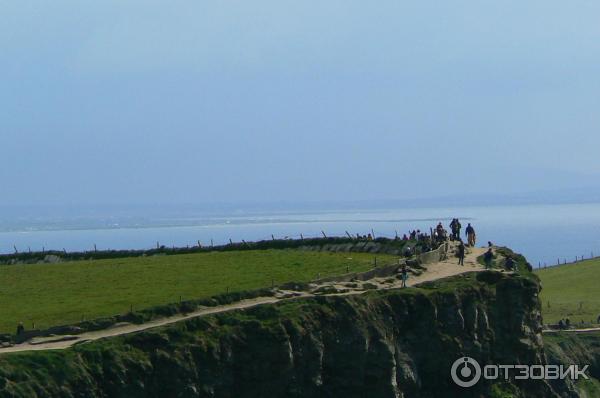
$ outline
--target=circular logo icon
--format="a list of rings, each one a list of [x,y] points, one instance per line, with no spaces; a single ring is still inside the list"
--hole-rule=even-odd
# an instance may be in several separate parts
[[[468,357],[464,357],[455,361],[451,369],[451,375],[454,382],[461,387],[466,388],[474,386],[480,380],[481,376],[481,368],[478,362],[472,358]]]

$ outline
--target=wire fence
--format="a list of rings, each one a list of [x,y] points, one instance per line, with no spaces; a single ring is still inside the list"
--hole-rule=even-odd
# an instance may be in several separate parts
[[[565,257],[561,258],[557,258],[556,263],[551,263],[538,261],[537,268],[534,270],[539,270],[546,269],[550,267],[554,268],[557,267],[566,266],[576,264],[581,262],[594,260],[600,258],[600,256],[595,255],[594,251],[590,251],[590,255],[587,257],[584,255],[574,257],[573,261],[571,261]]]

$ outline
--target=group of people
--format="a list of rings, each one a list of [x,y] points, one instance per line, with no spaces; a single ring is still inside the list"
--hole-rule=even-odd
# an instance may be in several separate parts
[[[451,240],[461,240],[460,233],[462,226],[458,218],[454,218],[449,225],[452,232]],[[465,234],[467,238],[468,245],[472,247],[476,245],[476,235],[475,230],[469,222],[465,230]]]
[[[449,237],[447,232],[440,221],[437,226],[434,232],[434,236],[435,236],[437,240],[447,240],[448,238],[452,241],[462,241],[460,234],[462,226],[458,218],[454,218],[449,225],[451,233]],[[465,234],[467,239],[468,245],[472,247],[476,245],[476,234],[474,228],[469,222],[465,230]]]
[[[397,240],[401,239],[403,241],[415,240],[420,241],[431,240],[431,238],[438,242],[442,242],[448,240],[454,241],[461,240],[460,233],[462,226],[458,218],[454,218],[449,225],[451,233],[450,236],[440,221],[435,229],[431,230],[433,235],[431,237],[426,233],[418,229],[409,231],[408,234],[404,234],[402,238],[396,237]],[[465,231],[466,238],[469,246],[475,246],[476,242],[476,235],[475,230],[471,224],[469,223]]]
[[[414,230],[410,231],[408,235],[404,234],[402,238],[403,241],[414,240],[424,240],[429,239],[429,236],[426,234],[417,229],[418,230]]]
[[[450,225],[452,232],[451,239],[459,241],[457,256],[459,260],[458,264],[464,267],[464,259],[466,255],[466,246],[474,247],[476,243],[476,235],[475,230],[469,222],[465,232],[467,239],[467,246],[460,237],[460,231],[462,227],[458,219],[453,219]],[[488,241],[488,250],[484,255],[484,261],[486,269],[491,269],[494,256],[492,248],[492,243]],[[507,267],[512,268],[514,264],[513,259],[507,259]]]
[[[361,235],[357,233],[356,236],[357,240],[373,241],[373,237],[371,233],[369,233],[366,235]]]
[[[570,319],[568,318],[564,319],[560,319],[558,323],[559,330],[560,329],[569,329],[571,325]]]

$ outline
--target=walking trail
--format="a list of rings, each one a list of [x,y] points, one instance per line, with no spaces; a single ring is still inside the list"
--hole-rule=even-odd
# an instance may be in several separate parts
[[[120,323],[106,329],[73,335],[60,335],[33,339],[16,345],[0,348],[0,354],[4,353],[46,350],[57,350],[66,349],[75,345],[96,340],[138,332],[198,317],[250,308],[261,305],[277,303],[285,300],[328,295],[358,295],[374,289],[395,289],[401,287],[401,280],[392,276],[383,278],[374,278],[366,281],[346,282],[331,282],[316,284],[312,284],[308,292],[304,292],[285,290],[278,290],[274,296],[243,300],[232,304],[213,307],[203,307],[193,312],[155,320],[140,324]],[[467,250],[464,266],[457,265],[457,259],[451,255],[445,260],[423,266],[425,268],[422,273],[410,275],[407,282],[407,286],[413,286],[423,283],[464,273],[483,270],[482,266],[477,263],[477,258],[486,251],[481,248],[471,248]]]

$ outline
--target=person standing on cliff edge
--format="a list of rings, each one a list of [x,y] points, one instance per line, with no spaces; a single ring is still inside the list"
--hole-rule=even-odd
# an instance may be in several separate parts
[[[458,256],[459,260],[458,265],[464,266],[465,250],[465,246],[462,240],[461,240],[459,245],[458,248]]]
[[[476,243],[476,234],[474,229],[469,222],[468,225],[466,229],[465,230],[468,240],[468,245],[472,247],[474,247]]]
[[[484,257],[485,269],[491,269],[492,267],[492,263],[494,255],[491,246],[486,253],[485,252]]]

